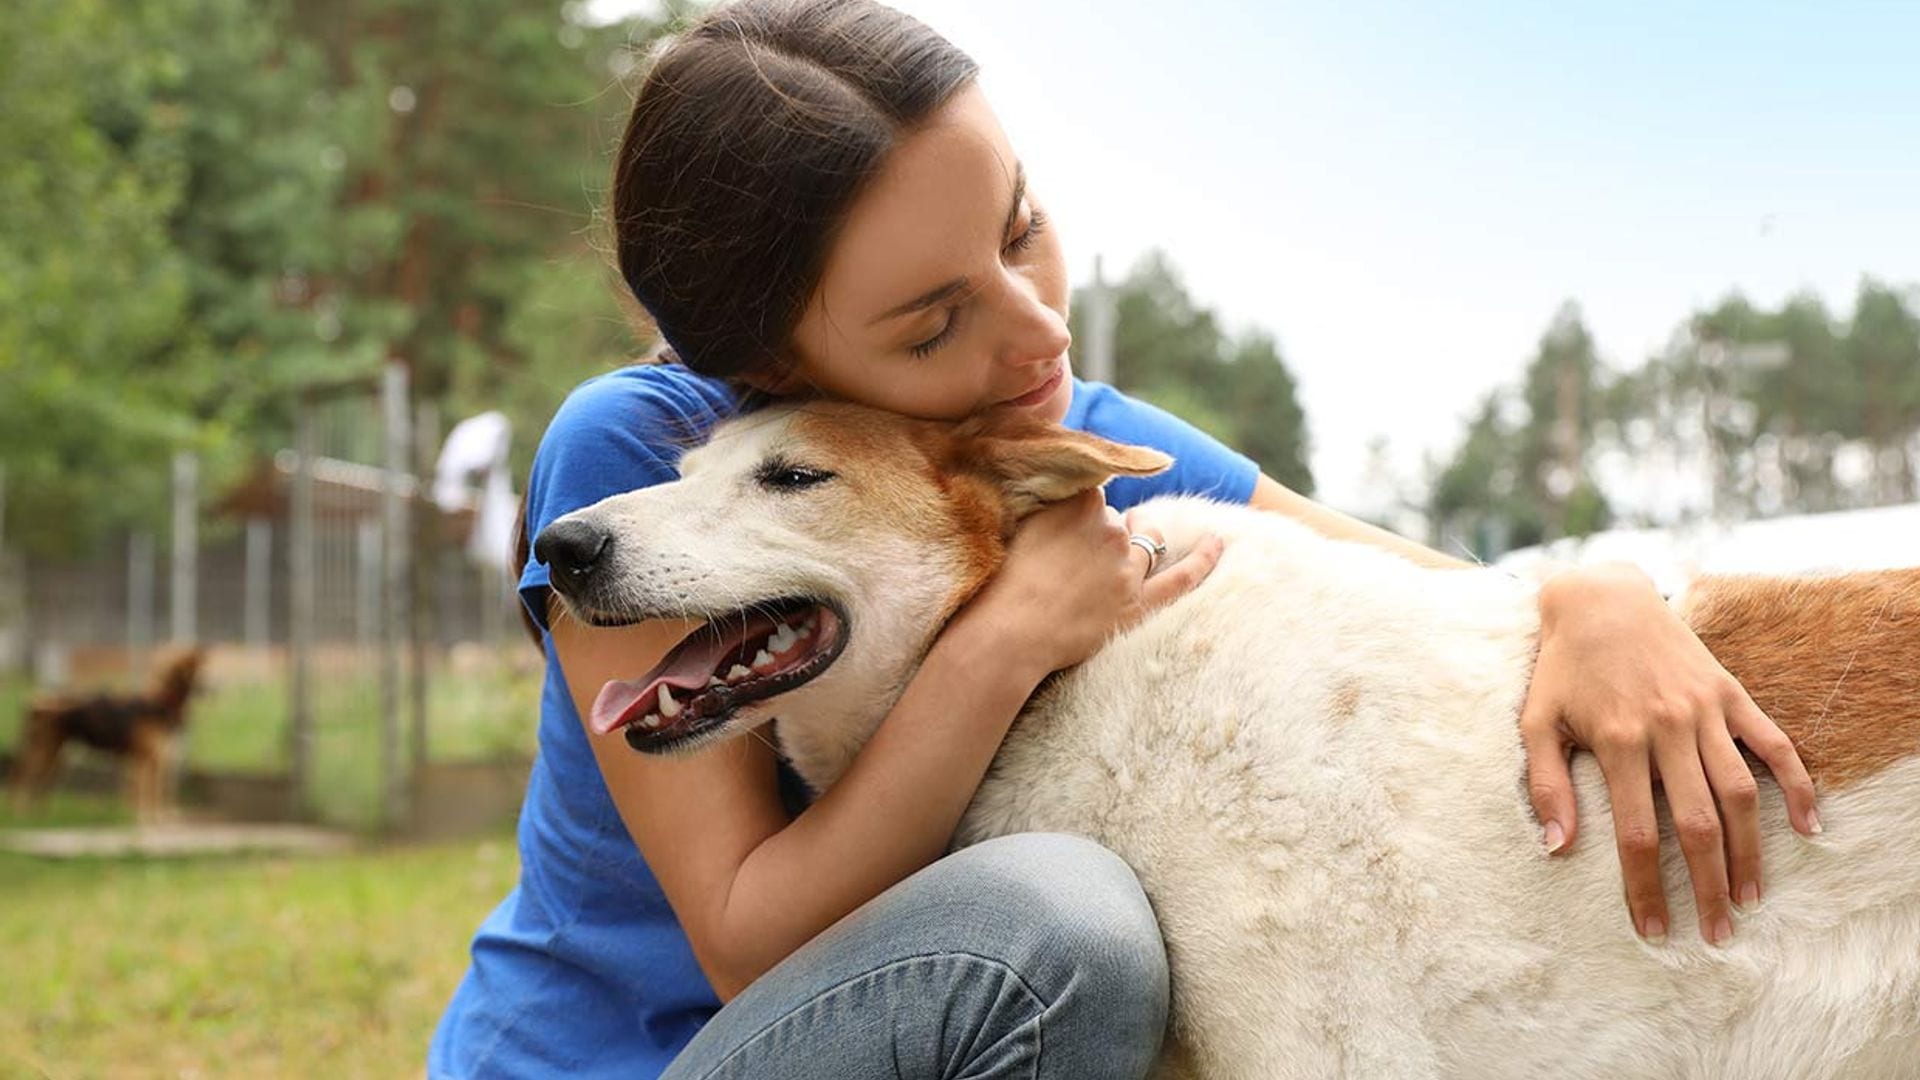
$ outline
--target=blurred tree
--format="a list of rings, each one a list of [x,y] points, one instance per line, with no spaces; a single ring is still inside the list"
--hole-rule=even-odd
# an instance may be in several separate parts
[[[390,220],[391,234],[355,259],[351,272],[334,283],[345,305],[401,313],[374,360],[393,358],[409,365],[416,395],[441,402],[445,420],[496,407],[516,423],[515,462],[524,471],[539,431],[558,402],[578,380],[639,354],[649,333],[602,252],[600,212],[611,170],[607,159],[631,102],[621,82],[653,39],[690,10],[685,3],[665,4],[659,17],[596,27],[585,20],[585,5],[571,0],[301,0],[291,23],[325,55],[329,90],[356,116],[363,149],[346,158],[343,213],[360,207]]]
[[[1755,430],[1774,435],[1775,465],[1783,487],[1781,505],[1807,511],[1835,510],[1842,503],[1833,472],[1833,456],[1837,443],[1856,428],[1854,393],[1831,315],[1820,298],[1805,294],[1792,298],[1768,320],[1767,335],[1784,348],[1783,362],[1756,370],[1749,390],[1755,407]]]
[[[178,75],[172,57],[149,43],[156,12],[93,0],[24,0],[0,7],[0,100],[7,102],[0,130],[0,460],[8,463],[7,536],[30,549],[58,546],[131,514],[158,508],[165,495],[129,481],[154,454],[191,434],[167,385],[149,374],[186,325],[189,288],[185,258],[170,245],[168,220],[183,197],[182,116],[152,107],[156,95]]]
[[[1712,501],[1691,511],[1726,519],[1884,504],[1920,499],[1920,320],[1908,295],[1870,279],[1860,286],[1850,320],[1838,324],[1818,297],[1798,294],[1771,312],[1733,294],[1688,318],[1667,348],[1637,371],[1611,377],[1596,361],[1591,339],[1571,307],[1563,308],[1529,368],[1516,404],[1522,419],[1508,423],[1500,395],[1488,399],[1468,427],[1451,461],[1435,470],[1430,508],[1437,530],[1472,536],[1482,552],[1561,533],[1580,535],[1610,518],[1612,504],[1585,467],[1599,447],[1622,451],[1628,461],[1666,461],[1701,470]]]
[[[1609,503],[1590,474],[1597,431],[1610,402],[1607,377],[1577,305],[1567,301],[1555,314],[1513,396],[1498,391],[1484,400],[1453,459],[1438,470],[1430,497],[1430,517],[1438,534],[1450,533],[1484,557],[1546,539],[1585,535],[1605,527],[1612,517]]]
[[[1920,429],[1920,319],[1906,306],[1900,294],[1873,280],[1862,282],[1850,326],[1841,347],[1858,405],[1859,435],[1870,451],[1869,497],[1876,503],[1900,502],[1920,496],[1916,483],[1916,467],[1907,447]]]
[[[295,388],[311,380],[372,373],[391,357],[411,366],[417,395],[448,399],[452,414],[507,404],[522,433],[520,461],[550,410],[576,380],[637,352],[633,326],[591,241],[607,148],[628,103],[618,83],[658,24],[585,25],[575,3],[486,0],[455,4],[410,0],[127,0],[29,1],[0,8],[0,92],[10,104],[0,141],[0,451],[10,467],[10,536],[39,550],[75,548],[125,521],[159,514],[165,486],[158,466],[169,450],[192,447],[213,460],[212,484],[253,454],[285,444]]]
[[[1169,259],[1158,251],[1147,254],[1113,290],[1117,322],[1115,330],[1115,381],[1118,386],[1185,419],[1255,460],[1268,475],[1304,495],[1313,491],[1306,420],[1298,401],[1296,384],[1272,336],[1256,329],[1236,338],[1224,333],[1214,312],[1196,305]],[[1076,313],[1074,329],[1076,340],[1088,340]],[[1086,311],[1083,293],[1077,291],[1073,311]]]
[[[1519,464],[1523,434],[1507,417],[1517,406],[1510,390],[1496,390],[1484,396],[1452,458],[1436,471],[1430,483],[1427,513],[1431,530],[1430,543],[1439,550],[1464,550],[1483,559],[1513,548],[1539,543],[1545,536],[1543,509],[1524,486]]]
[[[1586,535],[1607,525],[1607,503],[1591,479],[1589,466],[1602,397],[1603,373],[1592,338],[1575,303],[1567,301],[1555,315],[1523,377],[1522,396],[1527,416],[1519,435],[1519,482],[1541,512],[1547,537]]]

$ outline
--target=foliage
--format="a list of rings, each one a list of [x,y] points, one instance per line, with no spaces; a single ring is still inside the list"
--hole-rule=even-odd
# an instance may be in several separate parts
[[[1111,287],[1118,320],[1115,332],[1115,383],[1126,391],[1181,416],[1256,461],[1268,475],[1304,495],[1313,493],[1307,426],[1294,381],[1272,336],[1258,329],[1235,337],[1223,330],[1215,313],[1194,303],[1174,267],[1161,252],[1145,256],[1120,283]],[[1079,290],[1073,302],[1076,341],[1088,340],[1083,322],[1089,301],[1085,290]]]
[[[567,386],[635,351],[629,323],[589,238],[602,192],[601,161],[628,103],[618,79],[658,25],[585,26],[562,0],[378,0],[293,3],[289,0],[25,0],[0,7],[0,93],[10,105],[0,132],[0,462],[8,471],[8,538],[34,551],[73,552],[130,522],[156,523],[165,505],[164,463],[175,449],[201,452],[210,493],[254,456],[286,445],[296,387],[373,372],[389,358],[409,364],[417,391],[461,414],[507,400],[523,433],[536,431]]]
[[[1451,460],[1436,471],[1428,512],[1440,531],[1466,535],[1482,554],[1603,526],[1615,507],[1634,502],[1633,472],[1614,478],[1610,494],[1591,468],[1599,453],[1614,452],[1621,460],[1691,463],[1703,475],[1706,502],[1680,512],[1726,519],[1883,505],[1920,499],[1920,313],[1910,295],[1870,279],[1862,282],[1849,317],[1837,320],[1817,296],[1799,295],[1768,311],[1735,294],[1685,319],[1667,348],[1636,370],[1614,375],[1598,363],[1593,343],[1569,307],[1555,319],[1519,389],[1499,391],[1471,421]]]
[[[1543,335],[1518,387],[1495,391],[1483,400],[1452,460],[1439,470],[1433,482],[1428,512],[1439,534],[1452,533],[1472,550],[1483,555],[1564,535],[1584,535],[1605,526],[1611,514],[1607,500],[1590,475],[1597,431],[1608,402],[1605,373],[1577,305],[1564,303]]]
[[[8,465],[10,536],[30,543],[67,523],[90,526],[141,495],[127,491],[117,500],[102,497],[112,478],[123,476],[159,447],[188,435],[164,388],[144,376],[146,367],[185,326],[187,297],[182,256],[171,246],[167,220],[185,188],[179,113],[149,107],[156,94],[178,77],[177,65],[140,47],[152,28],[148,10],[123,12],[101,0],[23,0],[0,9],[0,100],[6,100],[6,122],[0,125],[0,462]]]

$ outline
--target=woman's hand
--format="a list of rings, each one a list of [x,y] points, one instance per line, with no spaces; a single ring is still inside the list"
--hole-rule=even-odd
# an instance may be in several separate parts
[[[1217,563],[1224,546],[1217,537],[1207,537],[1179,560],[1160,564],[1149,576],[1149,557],[1142,547],[1127,540],[1134,531],[1164,541],[1151,527],[1136,527],[1106,507],[1100,491],[1092,490],[1033,514],[1019,526],[1000,569],[954,620],[1001,640],[1008,656],[1033,665],[1034,680],[1087,659],[1114,634],[1132,625],[1152,610],[1187,593],[1205,579]]]
[[[1530,796],[1550,853],[1565,851],[1574,838],[1576,810],[1567,758],[1571,746],[1593,750],[1608,782],[1627,899],[1637,931],[1650,942],[1664,939],[1669,921],[1659,864],[1659,836],[1652,795],[1655,780],[1663,786],[1692,880],[1702,936],[1719,945],[1731,936],[1730,896],[1744,909],[1761,897],[1760,837],[1754,780],[1734,740],[1738,739],[1769,766],[1785,795],[1794,827],[1806,836],[1819,832],[1813,785],[1793,745],[1664,602],[1645,575],[1629,565],[1612,565],[1568,571],[1549,579],[1541,591],[1542,623],[1539,654],[1521,721],[1528,762]]]

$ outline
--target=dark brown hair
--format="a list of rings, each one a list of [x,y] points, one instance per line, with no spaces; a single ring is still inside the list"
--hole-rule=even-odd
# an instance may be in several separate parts
[[[622,276],[669,346],[662,355],[705,375],[730,379],[779,373],[793,329],[823,272],[827,252],[849,208],[901,134],[921,123],[977,77],[973,60],[923,23],[873,0],[736,0],[707,13],[665,43],[642,80],[616,159],[610,209],[616,256]],[[530,557],[524,501],[516,531],[515,574]],[[541,634],[528,618],[527,627],[537,644]]]
[[[795,324],[820,280],[828,250],[846,212],[900,135],[926,119],[978,75],[973,60],[924,24],[872,0],[736,0],[705,15],[664,45],[638,91],[616,162],[611,210],[620,273],[680,362],[703,374],[728,378],[777,372]]]

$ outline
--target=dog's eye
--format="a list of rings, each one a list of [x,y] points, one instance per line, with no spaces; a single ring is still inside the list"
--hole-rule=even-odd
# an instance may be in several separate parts
[[[795,491],[815,486],[834,478],[835,474],[827,471],[789,464],[784,462],[772,462],[763,467],[755,477],[762,487],[777,491]]]

